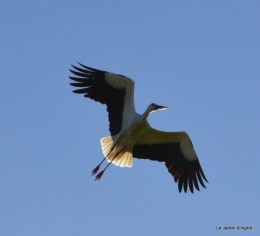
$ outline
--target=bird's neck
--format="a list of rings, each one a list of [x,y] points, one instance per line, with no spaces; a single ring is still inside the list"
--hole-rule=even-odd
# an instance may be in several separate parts
[[[142,115],[141,119],[142,121],[146,120],[150,113],[150,110],[147,108],[146,110]]]

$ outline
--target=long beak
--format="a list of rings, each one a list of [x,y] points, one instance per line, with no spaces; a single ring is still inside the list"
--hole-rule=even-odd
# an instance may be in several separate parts
[[[158,110],[164,110],[168,108],[169,107],[158,105],[156,105],[155,109]]]

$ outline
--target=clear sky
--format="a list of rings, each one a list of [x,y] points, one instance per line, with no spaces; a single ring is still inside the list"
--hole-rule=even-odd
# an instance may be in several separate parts
[[[259,204],[260,128],[260,1],[135,1],[78,1],[30,1],[2,1],[0,12],[0,60],[1,64],[0,77],[0,130],[0,236],[101,235],[127,236],[140,235],[223,235],[216,227],[231,226],[250,226],[254,228],[242,235],[259,235],[260,208]],[[105,106],[72,93],[73,88],[69,84],[69,68],[78,61],[92,67],[125,75],[135,80],[135,109],[141,114],[151,102],[167,106],[168,110],[155,112],[148,119],[153,127],[167,131],[185,131],[190,135],[208,181],[206,189],[193,193],[179,193],[176,185],[163,163],[135,159],[132,169],[110,166],[99,182],[94,181],[91,171],[103,158],[99,140],[103,137],[109,135],[108,122]],[[238,235],[237,229],[228,235]]]

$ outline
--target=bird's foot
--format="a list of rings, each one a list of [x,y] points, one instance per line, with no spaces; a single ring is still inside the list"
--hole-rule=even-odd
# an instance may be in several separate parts
[[[95,180],[100,180],[100,179],[102,176],[104,172],[104,170],[102,171],[96,176]]]
[[[92,173],[92,176],[96,174],[98,171],[100,167],[100,165],[99,165],[94,169],[93,169],[91,173]]]

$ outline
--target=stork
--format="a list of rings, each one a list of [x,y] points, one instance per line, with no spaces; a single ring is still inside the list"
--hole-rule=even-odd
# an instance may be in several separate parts
[[[69,71],[78,77],[68,77],[74,81],[71,85],[80,89],[72,91],[78,94],[84,94],[84,97],[89,98],[106,105],[109,119],[109,129],[111,136],[104,137],[100,140],[104,158],[98,166],[92,171],[92,175],[96,175],[95,180],[100,180],[104,172],[111,163],[121,167],[132,167],[133,163],[133,157],[140,159],[148,159],[153,161],[164,162],[169,172],[173,177],[175,182],[178,183],[178,190],[187,192],[188,187],[193,194],[195,188],[200,191],[198,182],[205,188],[203,179],[208,182],[204,174],[190,138],[186,132],[167,132],[156,130],[149,125],[147,118],[151,113],[157,110],[163,110],[168,107],[153,103],[149,105],[143,114],[138,114],[135,109],[134,102],[134,88],[135,84],[133,80],[125,76],[95,69],[78,63],[81,67],[72,65],[73,69]],[[100,167],[105,159],[109,162],[103,170],[98,173]]]

